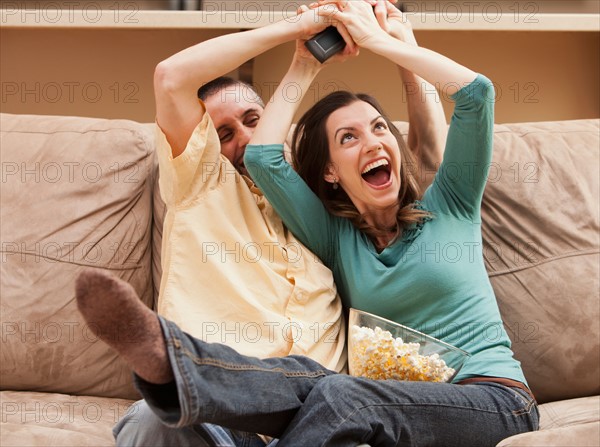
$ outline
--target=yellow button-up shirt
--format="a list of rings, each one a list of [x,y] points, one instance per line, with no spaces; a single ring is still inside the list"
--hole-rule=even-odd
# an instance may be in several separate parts
[[[157,149],[160,176],[159,181],[161,195],[167,207],[163,231],[162,252],[162,275],[157,313],[177,324],[189,334],[206,341],[224,343],[244,354],[263,358],[295,354],[308,356],[330,369],[341,371],[345,365],[345,327],[341,302],[337,294],[331,271],[326,267],[284,227],[281,220],[261,193],[248,178],[242,176],[220,152],[220,144],[217,133],[207,112],[203,116],[182,154],[173,159],[171,148],[163,132],[157,127]]]

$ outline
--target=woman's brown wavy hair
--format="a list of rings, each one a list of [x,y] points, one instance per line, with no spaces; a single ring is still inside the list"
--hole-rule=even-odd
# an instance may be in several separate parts
[[[399,131],[385,113],[375,98],[365,94],[356,94],[346,91],[337,91],[326,96],[310,108],[300,119],[293,133],[292,150],[292,161],[297,172],[320,199],[331,214],[349,219],[357,228],[365,233],[376,244],[376,237],[389,235],[390,229],[380,228],[369,225],[342,188],[335,189],[324,178],[330,160],[326,121],[334,111],[358,101],[363,101],[371,105],[380,113],[399,145],[401,156],[400,178],[401,182],[398,198],[399,207],[396,217],[396,234],[394,239],[401,235],[403,230],[411,225],[421,222],[431,214],[421,209],[415,208],[415,201],[420,198],[420,191],[412,171],[417,165],[414,157],[401,136]]]

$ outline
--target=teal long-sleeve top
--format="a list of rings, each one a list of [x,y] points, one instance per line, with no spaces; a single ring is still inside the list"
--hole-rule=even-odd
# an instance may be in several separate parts
[[[443,161],[431,186],[427,189],[418,205],[431,213],[432,218],[403,231],[402,236],[379,253],[372,242],[347,219],[331,215],[318,198],[285,160],[282,145],[246,146],[245,164],[252,177],[290,230],[332,270],[340,294],[345,305],[378,315],[426,333],[469,352],[471,357],[455,378],[454,382],[477,376],[502,377],[526,383],[520,364],[513,356],[510,340],[504,329],[495,296],[484,265],[481,230],[481,203],[492,154],[494,91],[492,82],[480,74],[476,79],[454,94],[455,107],[449,128]]]

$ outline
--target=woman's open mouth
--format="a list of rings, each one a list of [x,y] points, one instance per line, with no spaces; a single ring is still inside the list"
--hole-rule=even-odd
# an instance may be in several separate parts
[[[381,158],[366,165],[363,169],[361,175],[364,181],[372,187],[376,189],[383,189],[387,187],[391,184],[391,167],[389,162],[386,158]]]

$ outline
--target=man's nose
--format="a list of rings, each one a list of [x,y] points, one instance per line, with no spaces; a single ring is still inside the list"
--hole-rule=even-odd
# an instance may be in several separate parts
[[[251,137],[252,137],[254,129],[246,127],[242,127],[239,131],[238,136],[238,148],[241,149],[245,149],[246,146],[249,142]]]

